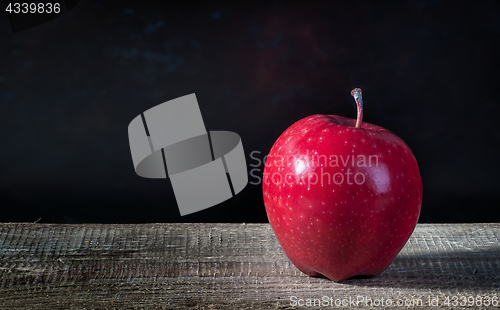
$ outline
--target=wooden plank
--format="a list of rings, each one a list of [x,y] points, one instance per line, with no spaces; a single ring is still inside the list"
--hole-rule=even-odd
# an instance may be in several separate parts
[[[369,279],[350,279],[339,284],[323,278],[312,278],[301,273],[286,258],[268,224],[203,224],[71,225],[7,223],[0,225],[0,309],[275,309],[295,309],[290,299],[293,295],[304,300],[328,298],[328,303],[345,302],[337,308],[393,308],[462,308],[443,305],[446,297],[475,297],[474,306],[488,298],[500,298],[500,224],[419,224],[411,238],[394,262],[382,275]],[[429,298],[438,298],[439,307],[429,307]],[[410,307],[398,307],[397,302],[412,302],[417,303]],[[386,305],[389,298],[394,304],[390,307],[379,306],[382,297]],[[359,297],[369,299],[356,305],[351,302]]]

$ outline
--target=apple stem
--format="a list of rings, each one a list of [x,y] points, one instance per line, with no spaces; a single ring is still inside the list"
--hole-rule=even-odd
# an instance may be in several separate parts
[[[363,117],[363,108],[362,91],[360,88],[356,88],[351,91],[351,94],[354,98],[356,102],[357,106],[357,118],[355,127],[357,128],[361,128],[361,125]]]

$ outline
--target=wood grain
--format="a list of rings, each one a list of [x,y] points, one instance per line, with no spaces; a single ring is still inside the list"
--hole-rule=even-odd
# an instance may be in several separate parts
[[[0,225],[0,309],[295,309],[290,300],[291,296],[304,299],[320,299],[326,296],[335,302],[361,297],[372,298],[372,303],[349,304],[337,308],[385,308],[372,304],[378,299],[407,302],[422,300],[422,305],[385,307],[390,309],[409,308],[462,308],[442,305],[446,297],[478,296],[482,299],[497,297],[500,304],[500,224],[419,224],[411,238],[393,263],[382,275],[369,279],[350,279],[339,284],[323,278],[312,278],[301,273],[286,258],[268,224],[212,224],[66,225],[6,223]],[[439,307],[429,307],[429,298],[438,298]]]

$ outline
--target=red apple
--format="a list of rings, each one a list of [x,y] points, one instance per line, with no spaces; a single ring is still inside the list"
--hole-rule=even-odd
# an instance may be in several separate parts
[[[274,144],[267,158],[263,181],[263,194],[267,215],[273,230],[286,255],[299,270],[311,276],[322,275],[334,281],[340,281],[355,276],[374,276],[383,272],[392,262],[412,234],[419,217],[422,199],[422,185],[417,163],[409,147],[393,133],[381,127],[362,121],[363,108],[360,88],[351,92],[359,108],[357,120],[334,115],[313,115],[300,120],[288,128]]]

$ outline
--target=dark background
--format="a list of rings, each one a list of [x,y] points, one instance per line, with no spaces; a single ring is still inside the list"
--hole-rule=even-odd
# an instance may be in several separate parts
[[[356,113],[350,90],[355,87],[363,88],[365,104],[365,120],[393,131],[409,145],[418,161],[424,187],[421,222],[500,222],[499,173],[498,163],[500,132],[497,122],[500,112],[499,98],[497,94],[500,50],[500,11],[495,2],[461,1],[415,1],[382,5],[374,2],[262,2],[194,3],[82,0],[73,10],[41,26],[13,33],[5,13],[0,14],[0,221],[30,221],[72,223],[94,222],[115,223],[166,222],[266,222],[261,186],[250,184],[233,199],[192,215],[180,217],[169,180],[145,179],[134,174],[126,130],[129,122],[140,113],[162,102],[196,92],[207,130],[232,130],[241,136],[249,164],[256,164],[248,155],[254,150],[261,160],[282,132],[295,121],[312,114],[336,114],[354,118]]]

